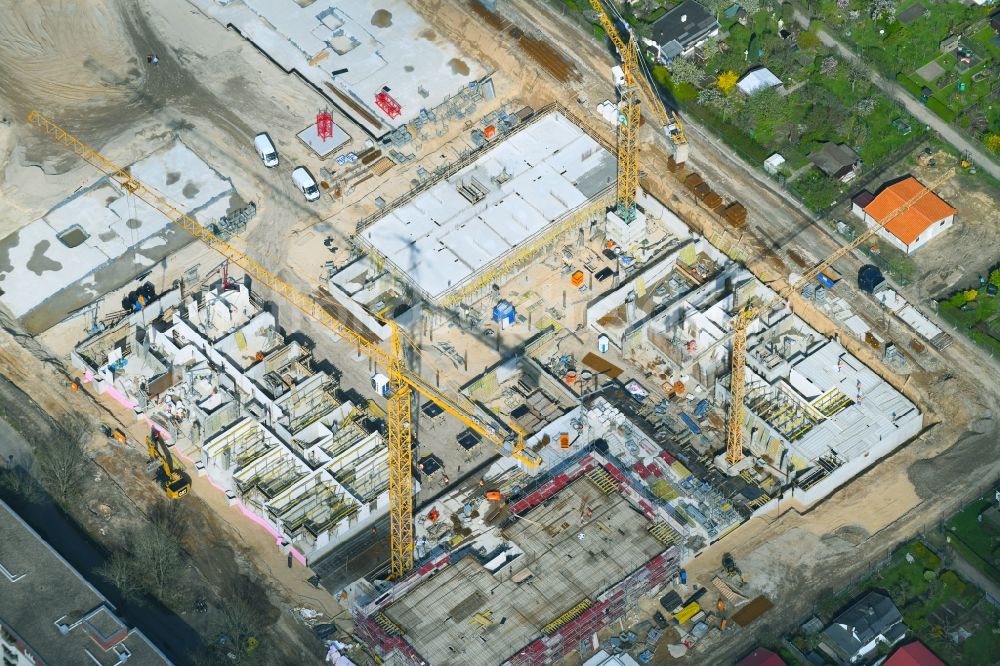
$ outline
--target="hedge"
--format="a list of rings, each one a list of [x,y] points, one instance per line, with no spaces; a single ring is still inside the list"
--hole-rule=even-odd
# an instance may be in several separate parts
[[[956,113],[937,98],[932,97],[927,100],[927,107],[944,120],[949,123],[953,122],[956,117]]]
[[[922,98],[922,87],[909,77],[899,72],[896,77],[898,83],[909,92],[918,98]]]

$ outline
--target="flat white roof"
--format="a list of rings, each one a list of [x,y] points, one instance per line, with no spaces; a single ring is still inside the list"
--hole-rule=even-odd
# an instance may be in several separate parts
[[[172,224],[168,218],[136,197],[126,197],[104,177],[93,185],[75,194],[38,219],[0,241],[0,288],[4,293],[0,298],[17,318],[26,314],[60,291],[74,284],[81,289],[94,286],[93,280],[84,279],[106,264],[134,250],[135,273],[141,272],[143,266],[152,266],[156,260],[143,255],[142,251],[167,243],[161,234]],[[177,142],[169,148],[155,152],[132,165],[131,173],[150,187],[162,193],[180,209],[194,216],[202,225],[215,221],[227,212],[232,186],[228,180],[217,173],[184,144]],[[59,237],[78,226],[83,233],[75,236],[86,239],[74,247],[68,247]]]
[[[443,180],[364,230],[360,235],[431,298],[438,298],[463,284],[479,271],[496,262],[572,210],[579,208],[613,182],[616,168],[614,156],[560,113],[551,113],[494,146],[473,163],[447,179]],[[460,192],[461,188],[479,189],[485,196],[474,204]],[[495,182],[502,173],[509,177],[503,183]]]
[[[291,0],[234,0],[224,3],[214,0],[189,0],[192,4],[224,26],[231,25],[287,71],[296,71],[374,136],[379,136],[415,118],[422,108],[434,108],[471,81],[480,79],[486,72],[481,64],[463,53],[403,0],[318,0],[310,3]],[[389,87],[389,94],[401,107],[401,115],[393,120],[375,104],[375,97],[384,87]],[[371,120],[358,113],[330,88],[335,88],[365,109]]]
[[[904,422],[922,418],[914,404],[838,343],[830,341],[793,366],[793,371],[823,391],[836,387],[854,403],[821,422],[800,439],[788,446],[808,460],[815,460],[832,448],[842,459],[849,460],[863,456],[884,441],[897,437]]]

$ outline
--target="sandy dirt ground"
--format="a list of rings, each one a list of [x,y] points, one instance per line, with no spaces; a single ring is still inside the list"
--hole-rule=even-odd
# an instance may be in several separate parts
[[[371,179],[339,201],[327,196],[309,206],[292,186],[288,175],[295,163],[307,164],[316,175],[322,166],[293,138],[323,103],[308,87],[281,72],[240,38],[179,2],[140,6],[107,0],[50,3],[0,1],[5,21],[0,31],[0,155],[5,164],[0,183],[0,234],[5,235],[39,216],[78,187],[93,182],[95,173],[21,121],[30,109],[39,108],[120,163],[127,164],[178,136],[234,183],[245,199],[258,201],[260,214],[239,244],[282,277],[305,290],[313,290],[329,254],[320,241],[328,235],[344,242],[360,216],[373,212],[375,195],[390,200],[409,189],[417,164],[392,168],[383,179]],[[808,512],[790,501],[771,517],[751,521],[690,565],[692,580],[707,584],[726,550],[734,552],[750,579],[750,590],[769,593],[780,605],[765,618],[768,625],[779,630],[802,618],[822,591],[846,581],[892,546],[940,518],[1000,470],[994,414],[1000,405],[979,353],[960,339],[942,355],[936,354],[908,375],[892,379],[927,410],[932,430]],[[613,144],[612,130],[594,112],[595,104],[614,95],[610,81],[612,54],[541,3],[513,0],[506,15],[516,25],[534,25],[530,39],[545,38],[569,59],[577,75],[558,77],[532,57],[538,48],[511,29],[492,27],[464,1],[431,0],[414,5],[463,50],[497,71],[499,96],[538,107],[557,100],[589,120],[593,130]],[[695,127],[691,127],[692,164],[719,192],[742,200],[750,214],[747,239],[756,270],[769,277],[787,277],[787,270],[768,249],[792,242],[805,247],[833,247],[828,236],[814,228],[813,221]],[[200,533],[210,543],[198,565],[213,582],[222,579],[213,567],[225,561],[269,580],[283,619],[294,606],[305,605],[331,612],[331,597],[312,589],[302,568],[289,569],[268,538],[196,481]],[[6,320],[0,339],[0,370],[55,418],[70,411],[86,414],[93,423],[114,417],[82,394],[70,394],[60,358],[72,343],[68,328],[45,339],[60,350],[57,357]],[[692,203],[666,172],[663,145],[647,126],[642,164],[651,190],[701,231],[719,222]],[[329,358],[345,372],[347,385],[365,385],[370,366],[280,306],[283,325],[319,338],[317,356]],[[162,289],[196,263],[205,272],[219,261],[202,247],[190,246],[154,269],[152,277]],[[691,663],[723,663],[751,648],[758,631],[754,626],[692,654]],[[265,128],[278,141],[284,164],[266,171],[252,150],[252,136]],[[426,146],[425,169],[453,158],[445,142],[468,132],[456,125],[453,135]],[[493,357],[486,352],[465,373],[447,372],[456,383],[464,381]],[[435,439],[452,440],[454,422],[434,427]],[[87,31],[65,26],[56,16],[72,15]],[[365,138],[345,123],[356,147],[363,150]],[[157,53],[161,64],[149,67],[145,54]],[[136,478],[136,487],[152,493],[148,480]],[[963,257],[976,255],[971,244]]]

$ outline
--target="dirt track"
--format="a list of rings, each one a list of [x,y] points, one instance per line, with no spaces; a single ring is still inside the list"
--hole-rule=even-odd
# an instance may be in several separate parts
[[[264,100],[249,93],[247,83],[255,74],[244,48],[212,43],[215,27],[181,7],[166,7],[151,18],[135,11],[119,13],[114,2],[63,2],[62,6],[90,6],[93,15],[78,22],[94,31],[54,35],[39,33],[42,2],[0,1],[9,20],[0,30],[0,100],[4,116],[19,118],[35,105],[58,116],[98,147],[106,144],[119,153],[131,157],[175,131],[234,174],[244,170],[251,153],[247,141],[256,129],[231,109],[264,106],[270,122],[289,132],[314,109],[314,99],[291,84]],[[1000,404],[986,364],[976,350],[960,340],[937,362],[955,376],[947,380],[932,372],[912,376],[907,383],[940,425],[803,516],[789,508],[778,518],[755,520],[724,540],[691,566],[692,578],[706,583],[725,551],[733,551],[756,587],[773,595],[779,604],[764,621],[777,629],[802,618],[820,592],[851,579],[868,561],[882,557],[888,547],[933,523],[1000,471],[996,417]],[[418,6],[462,48],[519,80],[520,90],[501,91],[536,107],[555,100],[574,107],[576,114],[591,114],[596,102],[613,97],[609,69],[614,62],[609,52],[540,3],[516,0],[517,24],[529,23],[547,34],[580,79],[556,73],[524,51],[521,35],[487,29],[464,1],[431,0]],[[794,239],[799,245],[827,243],[811,229],[812,220],[771,190],[748,186],[745,166],[691,128],[692,162],[717,190],[735,195],[747,205],[759,248]],[[48,178],[43,192],[26,169],[0,191],[7,205],[0,215],[0,226],[24,222],[91,175],[28,128],[0,125],[0,158],[20,150],[19,160],[44,164],[49,172],[65,171],[66,188],[57,188]],[[47,353],[10,324],[0,334],[0,370],[55,418],[70,411],[106,418],[87,398],[66,391],[67,380],[54,359],[39,361]],[[247,175],[240,191],[267,192],[272,208],[261,212],[288,226],[316,216],[284,182],[265,185]],[[298,239],[273,237],[263,226],[248,239],[264,258],[277,260],[304,251]],[[720,664],[748,650],[760,631],[752,628],[691,661]],[[644,169],[652,178],[663,171],[662,143],[644,148]],[[156,50],[162,62],[156,70],[148,70],[142,54]],[[77,48],[91,52],[91,65],[78,65]],[[240,555],[245,571],[261,566],[247,555]],[[56,41],[73,45],[72,53],[46,47]],[[611,138],[611,128],[592,115],[592,123]],[[213,65],[229,58],[236,73]],[[211,569],[213,551],[206,548],[204,566]],[[205,51],[193,50],[195,41],[212,44]],[[205,513],[204,531],[216,529]],[[178,30],[181,18],[192,21],[184,31]],[[32,346],[35,355],[27,354],[21,344]],[[29,76],[13,76],[20,66]],[[36,86],[30,72],[41,72]],[[218,558],[233,558],[218,550]]]

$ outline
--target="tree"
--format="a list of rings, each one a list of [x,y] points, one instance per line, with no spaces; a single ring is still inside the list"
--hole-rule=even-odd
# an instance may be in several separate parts
[[[686,58],[675,58],[670,64],[670,68],[672,79],[678,83],[686,83],[697,86],[704,77],[704,71],[694,62]]]
[[[777,89],[773,88],[762,88],[753,92],[747,99],[746,111],[754,120],[757,126],[765,123],[776,124],[784,117],[785,106],[784,101]]]
[[[234,656],[233,660],[239,663],[244,661],[258,649],[261,632],[263,628],[263,616],[261,609],[269,605],[265,591],[247,577],[242,576],[229,585],[222,606],[222,634],[226,639],[226,651]]]
[[[719,41],[717,37],[713,37],[708,39],[699,47],[703,55],[707,60],[711,60],[713,58],[720,52],[721,48]]]
[[[964,297],[966,302],[976,301],[979,292],[975,289],[970,289],[963,292]]]
[[[798,34],[797,40],[800,48],[804,50],[815,50],[821,47],[821,42],[818,36],[813,32],[805,30]]]
[[[1000,268],[992,270],[989,276],[989,283],[999,288],[1000,288]]]
[[[867,84],[869,80],[869,72],[865,66],[858,62],[851,61],[848,65],[847,74],[848,81],[850,81],[852,93],[855,92],[857,85],[863,83]]]
[[[726,95],[730,95],[739,79],[738,75],[733,70],[727,70],[717,77],[716,84],[721,91]]]
[[[727,96],[722,96],[718,102],[717,108],[722,114],[725,121],[729,116],[739,112],[743,105],[743,97],[739,95],[731,95]]]
[[[859,99],[854,108],[857,114],[862,117],[869,117],[874,110],[877,104],[877,99],[873,97]]]
[[[719,89],[715,88],[707,88],[700,91],[697,98],[698,104],[704,107],[718,108],[720,102],[723,97],[723,95]]]
[[[87,471],[84,464],[86,460],[83,445],[90,437],[90,431],[82,420],[60,429],[49,438],[36,447],[36,456],[39,470],[43,484],[56,501],[65,508],[74,503],[82,493],[87,475]]]
[[[966,300],[964,292],[958,292],[948,299],[948,303],[953,307],[960,307],[965,304]]]
[[[101,566],[98,570],[99,574],[113,584],[125,600],[136,597],[141,589],[141,573],[137,564],[124,551],[116,550]]]
[[[702,0],[703,5],[718,18],[723,11],[732,5],[731,0]]]
[[[169,584],[174,578],[175,571],[180,563],[180,551],[176,541],[173,537],[153,524],[149,524],[133,533],[132,544],[135,559],[144,575],[147,588],[162,601],[169,589]]]
[[[873,20],[878,21],[894,15],[896,3],[895,0],[871,0],[870,13]]]
[[[992,152],[1000,154],[1000,134],[992,133],[986,137],[984,142],[985,146]]]

